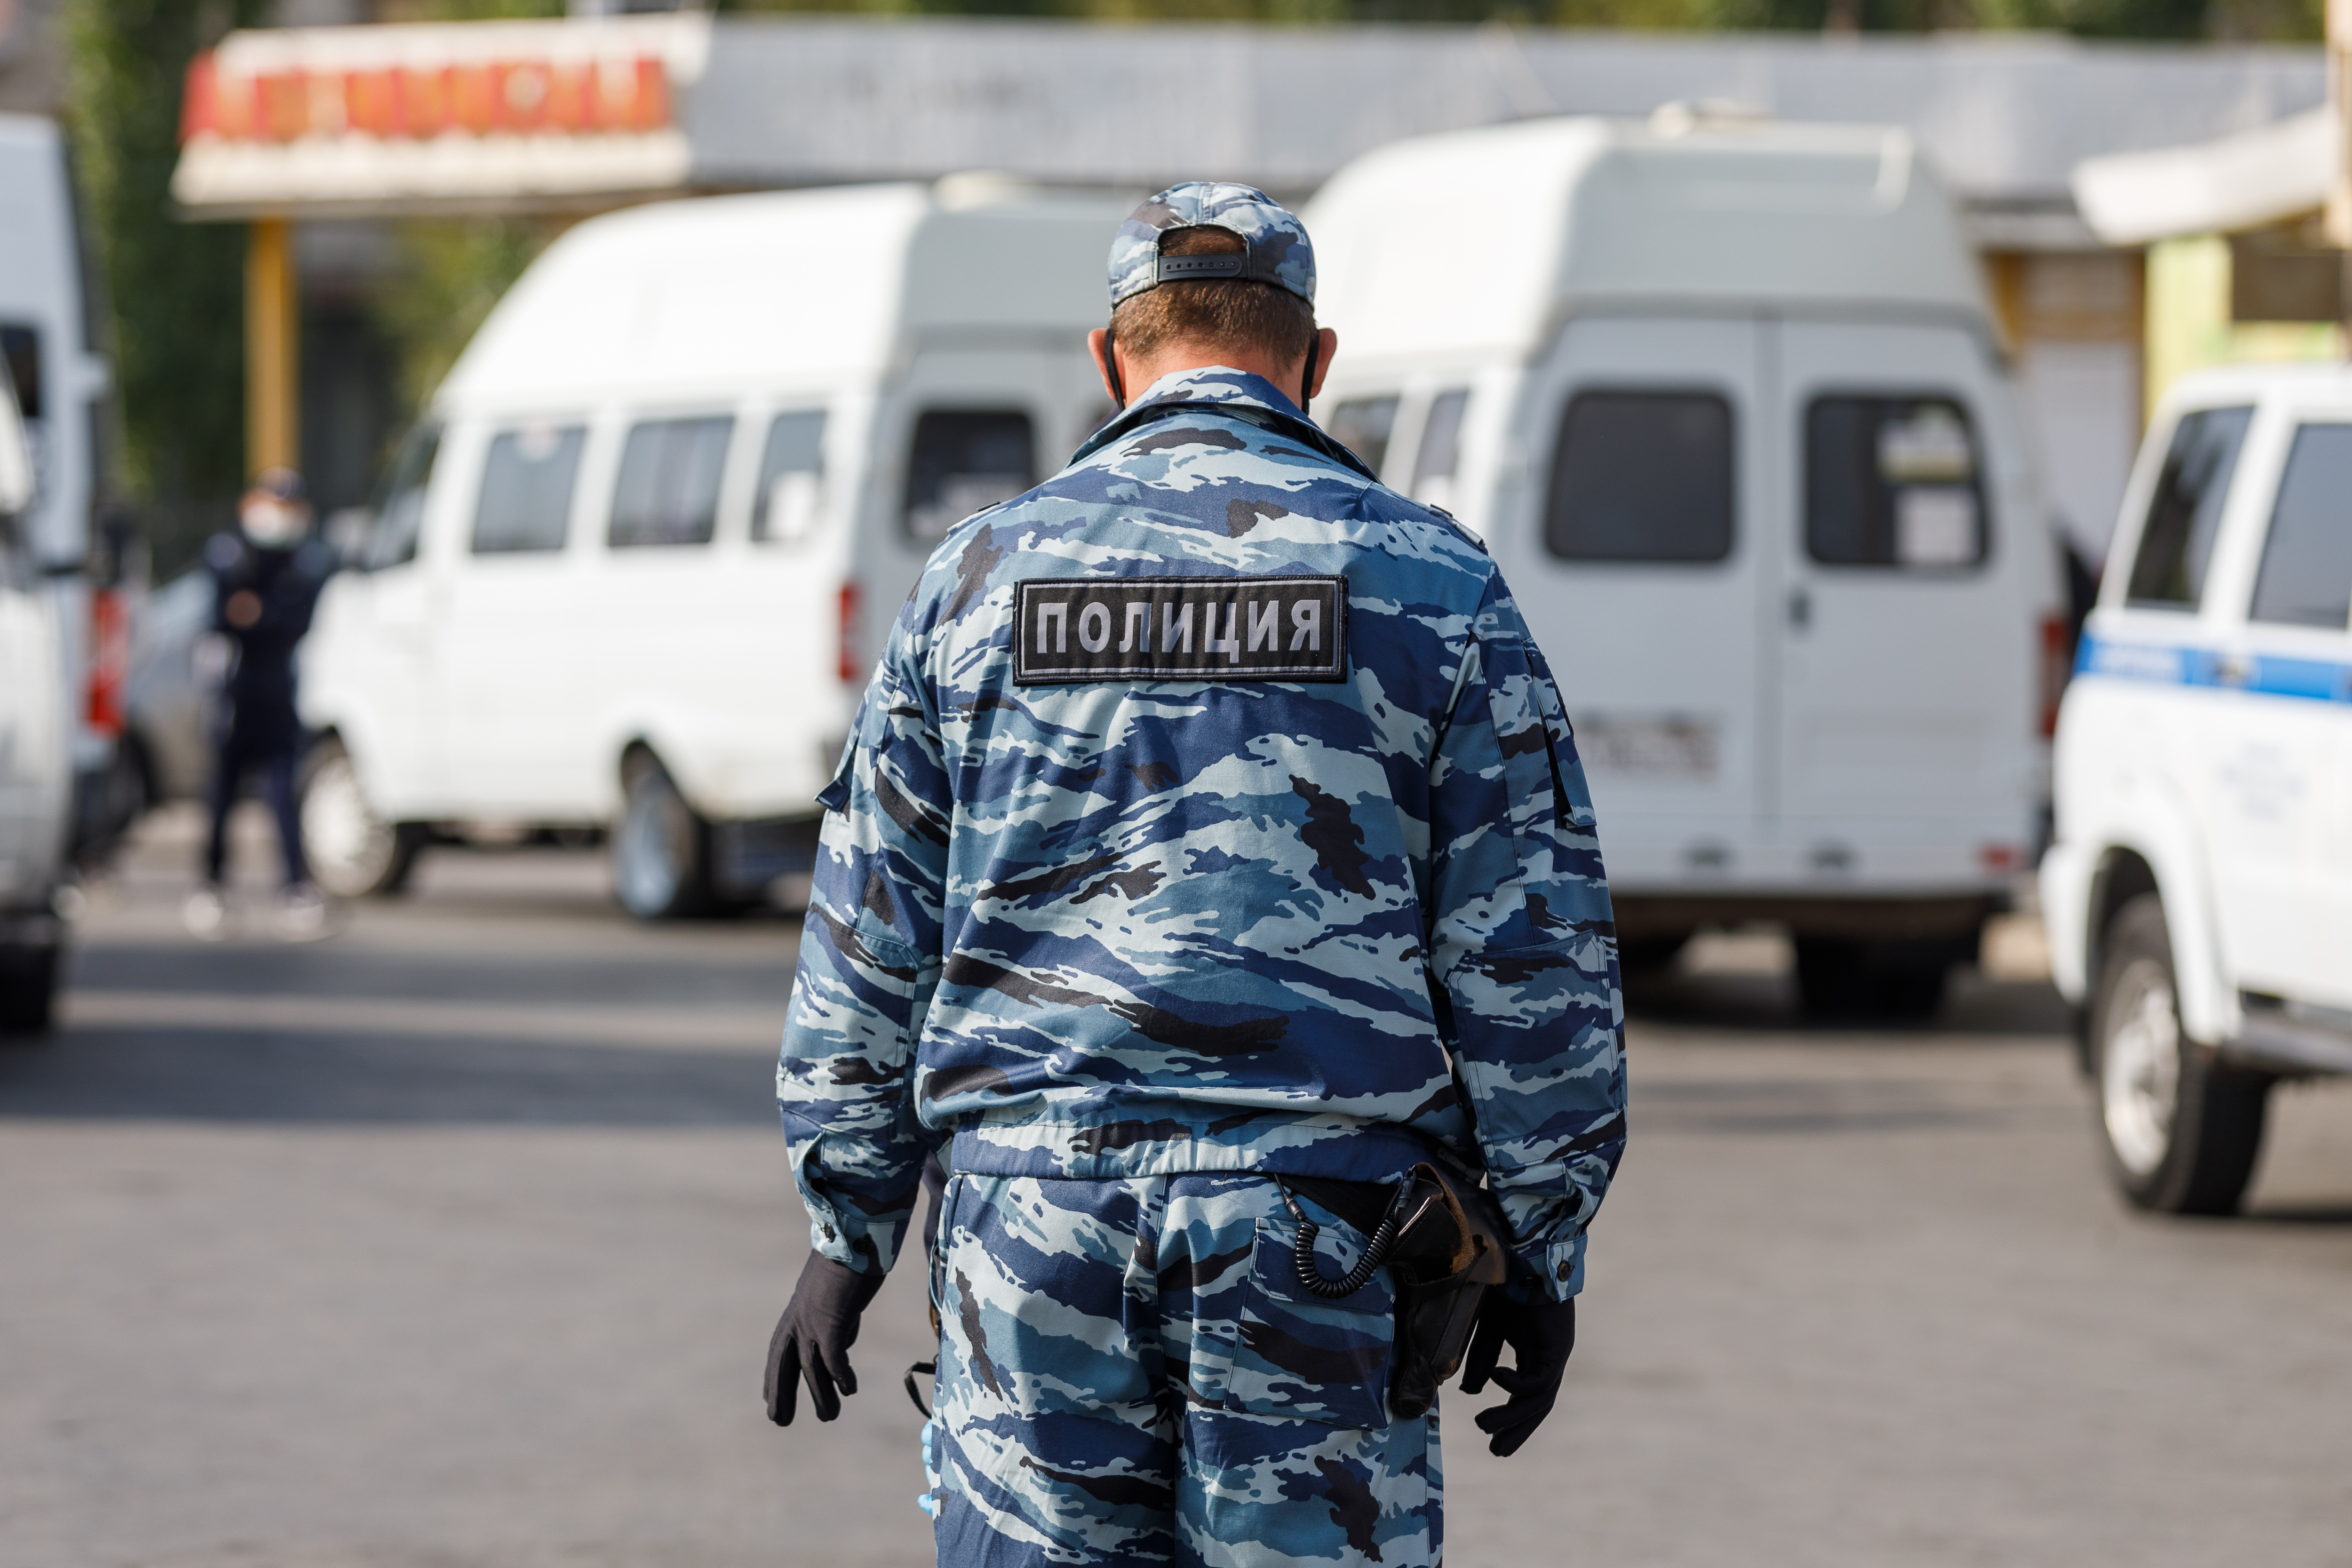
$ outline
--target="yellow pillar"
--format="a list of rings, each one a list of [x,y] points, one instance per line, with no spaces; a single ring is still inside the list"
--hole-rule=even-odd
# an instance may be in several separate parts
[[[2334,131],[2338,151],[2337,171],[2327,198],[2324,215],[2325,233],[2331,245],[2352,250],[2352,166],[2346,165],[2346,156],[2352,153],[2352,0],[2326,0],[2324,16],[2329,103],[2336,118]]]
[[[2003,351],[2013,358],[2021,353],[2025,342],[2024,279],[2026,257],[2017,252],[1992,252],[1983,257],[1997,330]]]
[[[2144,295],[2146,320],[2143,379],[2147,415],[2150,416],[2172,382],[2190,370],[2228,362],[2233,356],[2231,304],[2231,256],[2226,237],[2206,235],[2162,240],[2151,245],[2147,254]]]
[[[298,291],[290,222],[281,216],[257,219],[249,226],[246,276],[247,464],[249,476],[271,466],[297,466],[299,454]]]

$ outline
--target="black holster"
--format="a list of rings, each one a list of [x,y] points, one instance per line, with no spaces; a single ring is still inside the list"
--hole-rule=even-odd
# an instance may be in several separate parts
[[[1509,1227],[1491,1193],[1430,1161],[1416,1164],[1394,1185],[1300,1176],[1278,1177],[1286,1188],[1305,1195],[1369,1237],[1391,1225],[1393,1239],[1381,1260],[1391,1268],[1395,1280],[1396,1322],[1387,1402],[1392,1419],[1414,1419],[1434,1405],[1440,1387],[1456,1373],[1466,1352],[1484,1293],[1507,1282]],[[1298,1256],[1310,1258],[1311,1237]]]

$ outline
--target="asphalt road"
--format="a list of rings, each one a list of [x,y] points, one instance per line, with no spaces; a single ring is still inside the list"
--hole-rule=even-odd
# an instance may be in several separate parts
[[[408,899],[366,907],[329,943],[194,945],[178,931],[187,824],[159,824],[81,921],[64,1034],[0,1056],[0,1564],[44,1568],[535,1568],[546,1565],[920,1564],[929,1561],[913,1414],[897,1374],[924,1352],[919,1279],[904,1270],[877,1301],[857,1358],[866,1386],[835,1426],[775,1432],[758,1408],[758,1360],[805,1245],[770,1104],[772,1047],[789,985],[795,927],[783,918],[647,931],[612,912],[595,858],[551,851],[436,857]],[[2054,996],[2034,982],[1969,980],[1937,1027],[1906,1033],[1800,1030],[1772,942],[1726,941],[1633,999],[1632,1155],[1595,1234],[1580,1349],[1561,1411],[1515,1460],[1491,1459],[1453,1400],[1448,1559],[1455,1564],[2352,1564],[2352,1094],[2334,1085],[2284,1093],[2250,1218],[2183,1224],[2126,1215],[2101,1184]]]

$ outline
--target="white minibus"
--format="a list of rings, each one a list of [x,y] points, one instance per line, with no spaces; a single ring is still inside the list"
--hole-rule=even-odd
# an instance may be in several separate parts
[[[46,589],[30,526],[37,501],[35,460],[8,374],[0,374],[0,1036],[37,1033],[48,1027],[58,975],[61,932],[56,897],[69,870],[67,860],[73,800],[69,734],[73,703],[54,595]]]
[[[396,886],[420,846],[456,824],[541,828],[611,825],[616,892],[628,910],[648,918],[744,904],[812,863],[818,807],[888,624],[933,546],[953,522],[1051,474],[1109,409],[1083,344],[1104,317],[1102,258],[1129,202],[962,176],[938,183],[668,202],[592,219],[560,237],[502,300],[449,374],[396,460],[357,566],[331,581],[304,656],[299,701],[320,739],[305,771],[304,834],[320,881],[343,896]]]
[[[110,366],[97,350],[97,327],[88,291],[64,136],[53,121],[34,116],[0,114],[0,354],[14,387],[33,462],[35,494],[10,525],[19,560],[51,602],[63,669],[77,696],[66,713],[70,763],[78,781],[79,839],[102,839],[121,828],[115,682],[120,679],[121,639],[99,629],[120,626],[120,601],[102,603],[91,582],[92,515],[104,479]]]
[[[1701,926],[1769,920],[1790,931],[1803,999],[1814,1012],[1926,1014],[2035,851],[2046,788],[2048,721],[2066,657],[2053,545],[2034,493],[2014,391],[1952,202],[1901,130],[1717,121],[1669,110],[1643,123],[1564,119],[1412,140],[1369,154],[1338,174],[1305,212],[1322,272],[1318,313],[1341,344],[1318,416],[1397,489],[1452,510],[1499,560],[1565,693],[1596,804],[1627,963],[1661,961]]]

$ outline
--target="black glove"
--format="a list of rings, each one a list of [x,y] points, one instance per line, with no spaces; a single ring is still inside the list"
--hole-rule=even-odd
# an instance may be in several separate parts
[[[1489,1378],[1510,1396],[1505,1404],[1481,1411],[1475,1419],[1478,1427],[1491,1436],[1490,1451],[1500,1458],[1514,1454],[1552,1410],[1575,1341],[1575,1300],[1519,1302],[1499,1288],[1486,1293],[1465,1365],[1462,1392],[1472,1396],[1482,1391]],[[1516,1370],[1497,1368],[1497,1361],[1506,1344],[1514,1352]]]
[[[765,1395],[770,1420],[780,1426],[790,1426],[796,1411],[795,1382],[804,1376],[817,1419],[829,1423],[840,1414],[840,1395],[856,1393],[856,1379],[845,1354],[857,1337],[861,1314],[881,1287],[883,1277],[879,1272],[860,1273],[821,1255],[812,1254],[772,1336],[766,1362]]]

